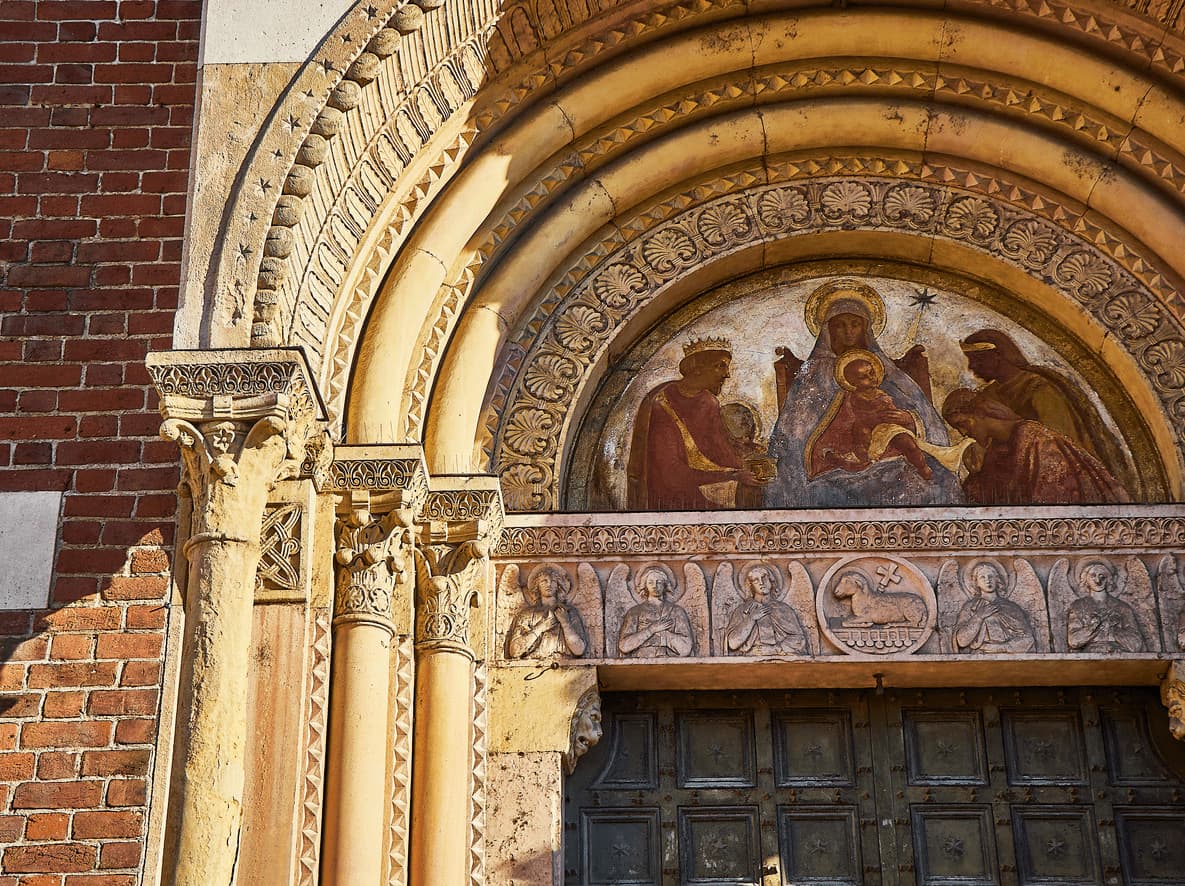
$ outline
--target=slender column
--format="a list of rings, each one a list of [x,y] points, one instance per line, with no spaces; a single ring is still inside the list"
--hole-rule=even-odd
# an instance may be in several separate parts
[[[162,352],[149,355],[148,366],[161,397],[162,435],[182,446],[183,480],[193,501],[192,532],[183,549],[188,562],[180,730],[184,746],[184,767],[174,802],[179,803],[171,876],[173,886],[200,886],[234,881],[242,814],[250,636],[260,533],[268,492],[279,477],[297,475],[316,422],[317,408],[305,363],[298,351],[262,351],[252,352]]]
[[[412,793],[410,884],[416,886],[463,886],[469,877],[471,775],[473,770],[472,721],[475,652],[471,637],[470,610],[479,606],[489,582],[489,548],[500,532],[502,513],[496,478],[448,478],[441,484],[434,483],[425,503],[416,556],[416,646],[417,668]]]
[[[386,752],[391,732],[388,704],[391,680],[391,642],[398,629],[392,601],[410,597],[414,573],[412,562],[414,509],[426,493],[426,475],[418,447],[340,447],[330,473],[330,486],[346,493],[340,501],[335,558],[337,567],[328,769],[322,882],[329,886],[384,882],[386,826],[390,793]]]

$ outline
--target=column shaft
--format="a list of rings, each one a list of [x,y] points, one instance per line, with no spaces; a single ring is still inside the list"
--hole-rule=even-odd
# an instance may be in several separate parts
[[[417,661],[417,673],[414,745],[417,751],[413,759],[410,886],[463,886],[469,877],[469,820],[472,762],[472,735],[471,708],[474,689],[473,659],[464,653],[442,650],[422,650]]]

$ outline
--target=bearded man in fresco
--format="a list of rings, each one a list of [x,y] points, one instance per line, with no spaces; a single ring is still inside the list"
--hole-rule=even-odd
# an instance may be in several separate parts
[[[960,344],[971,372],[988,383],[978,392],[981,396],[1000,402],[1023,419],[1037,422],[1069,439],[1103,464],[1112,475],[1130,484],[1131,480],[1120,447],[1087,397],[1071,380],[1053,370],[1030,363],[1012,338],[999,330],[982,329],[966,337]]]
[[[1123,487],[1101,462],[1069,438],[1033,421],[1025,420],[999,401],[967,389],[958,389],[947,396],[942,413],[944,419],[963,434],[975,439],[982,448],[982,463],[971,471],[962,483],[968,502],[983,505],[1074,504],[1128,502],[1130,498]]]
[[[749,488],[762,485],[748,468],[726,431],[718,397],[731,365],[731,344],[724,338],[707,338],[686,343],[679,369],[682,378],[659,385],[643,398],[634,425],[627,472],[629,509],[635,510],[700,510],[731,506],[735,502],[709,498],[703,489],[732,481]]]

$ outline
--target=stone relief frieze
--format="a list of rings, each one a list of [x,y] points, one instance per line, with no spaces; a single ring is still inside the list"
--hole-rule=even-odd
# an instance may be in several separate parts
[[[550,614],[520,583],[522,553],[497,552],[500,645],[506,661],[552,654],[559,661],[713,658],[802,659],[945,657],[1133,656],[1154,658],[1179,651],[1177,634],[1185,617],[1176,555],[1142,545],[1139,550],[1074,548],[1089,532],[1064,538],[1060,550],[1044,535],[1030,534],[1028,552],[1002,538],[976,551],[949,537],[915,549],[878,550],[816,544],[814,552],[729,551],[701,526],[667,526],[683,544],[648,553],[641,532],[632,536],[633,550],[568,552],[530,553],[538,599],[567,600],[569,627],[580,626],[590,638],[583,656],[575,655],[557,618],[547,653],[529,626],[539,613]],[[604,646],[600,646],[591,627],[603,624]],[[1065,521],[1068,528],[1089,529],[1085,521]]]
[[[513,659],[559,657],[599,657],[603,648],[603,605],[600,581],[592,567],[585,562],[577,566],[577,580],[575,584],[567,571],[551,564],[537,566],[522,584],[518,566],[510,563],[502,571],[499,582],[499,593],[509,601],[520,592],[524,601],[513,617],[506,636],[506,656]]]
[[[938,580],[939,621],[944,651],[964,654],[1045,653],[1050,651],[1048,616],[1043,589],[1039,578],[1030,563],[1021,557],[1010,560],[978,559],[962,564],[951,558],[942,564]]]
[[[620,328],[682,270],[748,246],[754,238],[767,239],[828,230],[908,230],[961,243],[1051,281],[1114,332],[1152,382],[1169,414],[1179,426],[1185,413],[1185,344],[1166,293],[1159,299],[1145,279],[1087,238],[1038,218],[1016,205],[936,182],[919,182],[905,187],[896,179],[867,176],[856,180],[834,176],[756,187],[697,205],[614,251],[565,295],[542,305],[503,352],[503,370],[486,409],[492,467],[502,478],[507,507],[512,510],[552,510],[559,506],[562,445],[588,375]]]
[[[256,594],[290,593],[300,591],[303,585],[302,536],[303,506],[297,503],[270,505],[265,511],[260,534],[260,548],[261,554],[256,579]]]
[[[821,631],[843,652],[861,655],[886,655],[914,652],[926,642],[934,628],[937,608],[933,589],[928,579],[910,563],[899,558],[884,556],[861,556],[842,560],[832,566],[823,577],[815,600]]]
[[[1158,651],[1160,634],[1152,583],[1147,566],[1139,558],[1129,557],[1119,562],[1107,557],[1091,555],[1072,562],[1067,558],[1060,558],[1053,564],[1048,583],[1053,634],[1056,648],[1061,651],[1100,654],[1151,652]]]
[[[810,576],[798,560],[782,564],[774,560],[751,561],[737,570],[731,561],[723,561],[716,569],[712,584],[712,655],[806,656],[819,648],[819,635],[813,615],[814,588]]]
[[[706,581],[703,571],[696,563],[683,564],[681,582],[672,566],[653,562],[638,565],[636,569],[620,562],[609,573],[606,606],[606,630],[617,658],[669,658],[692,657],[706,647],[708,608]]]

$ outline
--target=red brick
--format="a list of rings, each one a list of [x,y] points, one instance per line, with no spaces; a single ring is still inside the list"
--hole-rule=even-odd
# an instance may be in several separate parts
[[[27,780],[33,777],[36,756],[31,753],[0,753],[0,781],[14,782]]]
[[[103,783],[98,780],[45,783],[32,782],[18,785],[13,795],[12,804],[13,809],[81,809],[98,807],[102,801]]]
[[[103,591],[104,598],[110,600],[140,600],[159,599],[167,593],[169,579],[164,576],[115,576],[111,580],[109,585]]]
[[[143,813],[132,811],[98,811],[96,812],[82,812],[75,814],[72,827],[73,837],[80,840],[97,839],[103,840],[138,837],[143,833]]]
[[[115,739],[116,743],[121,745],[142,744],[150,744],[156,737],[156,724],[154,719],[125,719],[117,722]]]
[[[77,843],[57,843],[11,847],[4,850],[3,865],[5,871],[18,873],[41,872],[63,873],[87,871],[94,868],[96,859],[96,850],[93,846]]]
[[[25,831],[26,840],[37,841],[61,841],[67,837],[69,830],[69,816],[61,813],[36,813],[28,816]]]
[[[8,719],[29,718],[38,716],[41,708],[42,698],[41,693],[11,694],[5,693],[0,695],[0,715]]]
[[[148,774],[151,756],[150,749],[90,751],[84,753],[82,772],[83,776],[144,776]]]
[[[74,779],[78,777],[79,754],[70,752],[43,752],[38,756],[37,776],[43,780],[53,780]]]
[[[0,815],[0,845],[11,844],[18,842],[25,827],[26,817],[17,815]],[[0,884],[5,884],[4,879],[0,879]],[[15,881],[11,882],[15,886]]]
[[[134,874],[90,873],[88,874],[74,874],[66,876],[65,886],[136,886],[140,879]]]
[[[63,692],[48,692],[45,697],[43,712],[43,716],[48,719],[63,719],[80,717],[85,709],[86,695],[80,691],[65,691]]]
[[[130,661],[125,664],[120,682],[120,686],[154,686],[159,684],[160,678],[160,661]]]
[[[146,802],[147,784],[144,779],[132,778],[134,779],[114,779],[109,782],[107,793],[107,805],[114,807],[143,806]]]
[[[28,684],[30,688],[103,687],[114,685],[117,667],[114,662],[87,662],[85,663],[32,665],[29,669]]]
[[[141,858],[141,844],[137,842],[107,842],[102,845],[99,862],[99,867],[103,869],[117,869],[138,868]]]
[[[121,610],[114,607],[90,607],[72,606],[48,613],[40,618],[34,628],[36,630],[52,630],[56,632],[93,632],[117,629],[121,621]]]
[[[110,721],[59,721],[57,722],[33,722],[25,723],[21,730],[20,740],[22,748],[69,747],[100,747],[110,742],[113,730]]]

